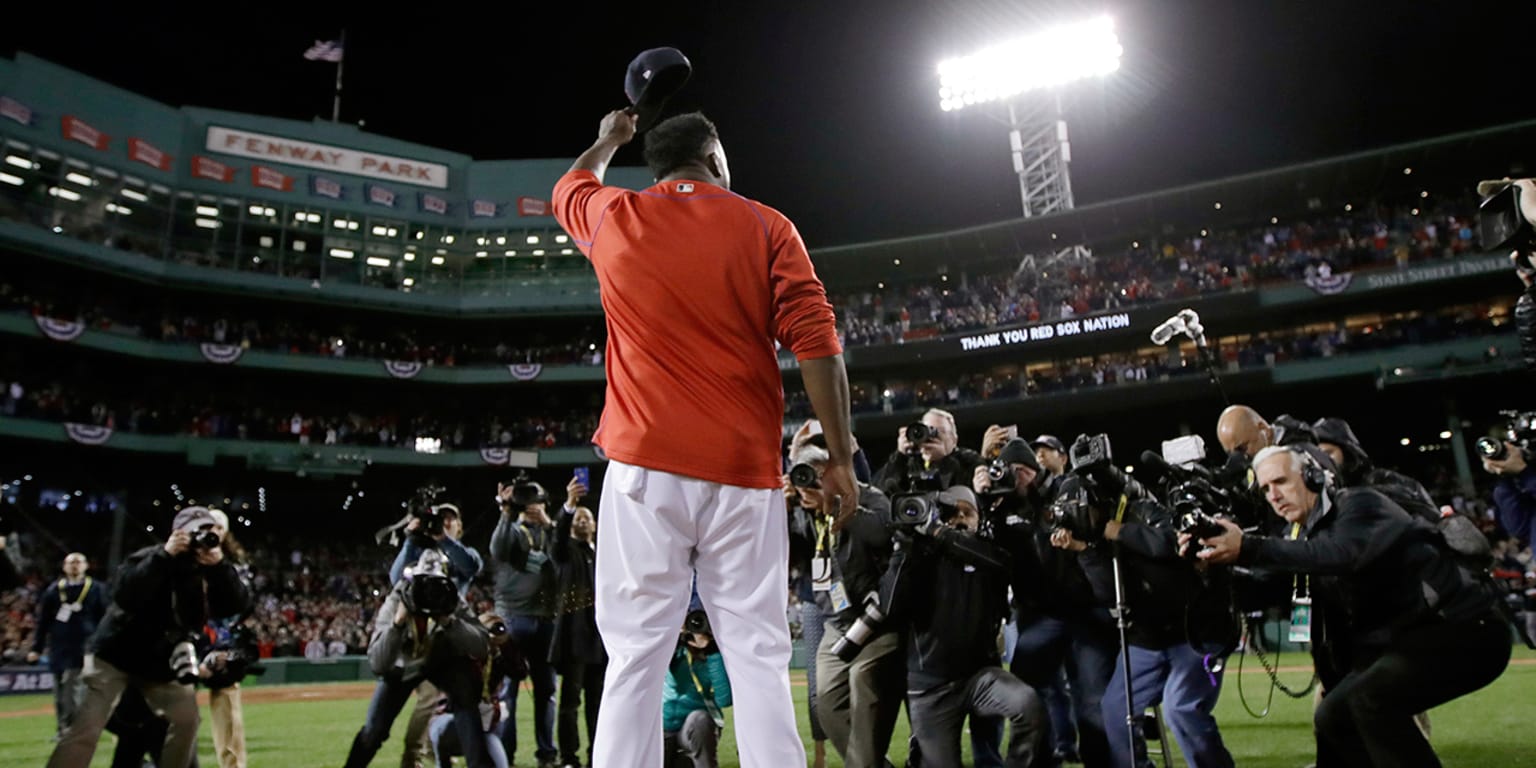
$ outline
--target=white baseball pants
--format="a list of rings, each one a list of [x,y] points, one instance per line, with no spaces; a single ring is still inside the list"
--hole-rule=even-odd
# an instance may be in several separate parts
[[[609,656],[592,762],[602,768],[658,768],[663,764],[662,695],[664,681],[688,607],[692,572],[698,572],[698,590],[723,656],[734,699],[734,723],[742,768],[786,768],[807,765],[796,723],[787,672],[792,651],[786,616],[788,539],[784,496],[780,489],[752,489],[710,482],[611,461],[605,477],[598,517],[596,569],[596,619]]]

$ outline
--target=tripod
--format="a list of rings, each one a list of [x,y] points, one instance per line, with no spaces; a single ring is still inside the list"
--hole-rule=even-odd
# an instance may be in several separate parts
[[[1125,592],[1121,569],[1120,546],[1115,542],[1112,557],[1112,564],[1115,593],[1115,604],[1112,613],[1116,621],[1119,636],[1121,660],[1123,667],[1123,684],[1127,712],[1126,717],[1127,735],[1132,763],[1130,768],[1134,768],[1135,756],[1135,739],[1136,715],[1132,697],[1131,662],[1127,631],[1128,625],[1128,607],[1125,600]]]

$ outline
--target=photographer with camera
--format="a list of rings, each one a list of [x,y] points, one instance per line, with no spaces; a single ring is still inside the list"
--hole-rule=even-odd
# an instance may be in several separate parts
[[[211,619],[204,627],[198,646],[203,659],[199,666],[199,682],[208,689],[214,751],[220,768],[245,768],[247,759],[240,683],[249,672],[262,673],[254,633],[243,625],[245,614],[235,616]],[[209,509],[223,535],[222,549],[226,552],[226,561],[233,565],[242,582],[250,584],[246,552],[229,527],[227,513],[218,509]]]
[[[980,533],[981,521],[975,494],[962,485],[930,495],[897,499],[904,512],[896,514],[895,549],[881,584],[881,606],[888,606],[888,621],[907,633],[907,703],[913,735],[925,768],[958,768],[961,759],[960,734],[966,717],[978,718],[1006,718],[1013,730],[1004,763],[1011,768],[1046,765],[1050,758],[1046,743],[1048,727],[1044,708],[1035,690],[1002,668],[997,641],[999,629],[1008,611],[1007,595],[1011,571],[1009,549]]]
[[[487,670],[490,656],[490,634],[470,615],[451,577],[446,556],[438,549],[425,549],[416,563],[407,567],[376,613],[368,650],[369,664],[378,680],[363,726],[355,737],[345,763],[346,768],[366,767],[388,738],[390,727],[411,695],[424,680],[449,697],[454,723],[470,767],[486,768],[494,763],[484,743],[483,692],[495,684]]]
[[[1089,580],[1079,551],[1054,545],[1052,540],[1063,541],[1045,486],[1045,476],[1034,449],[1021,438],[1006,443],[996,461],[975,471],[973,485],[983,500],[985,517],[1004,524],[996,526],[999,539],[1013,556],[1011,580],[1018,637],[1009,671],[1036,691],[1044,691],[1055,683],[1064,667],[1069,681],[1071,703],[1077,720],[1079,757],[1091,768],[1109,765],[1101,702],[1113,670],[1117,642],[1112,621]],[[1078,487],[1079,480],[1069,473],[1058,485],[1056,493]],[[1054,724],[1048,724],[1047,743],[1066,751],[1066,744],[1058,742]]]
[[[1316,664],[1326,690],[1314,716],[1319,766],[1430,766],[1441,764],[1412,716],[1483,687],[1498,677],[1509,663],[1511,639],[1496,593],[1455,560],[1444,537],[1429,523],[1413,517],[1379,492],[1368,488],[1335,489],[1330,474],[1307,451],[1273,446],[1256,455],[1253,468],[1275,514],[1286,522],[1287,537],[1248,536],[1232,521],[1217,521],[1225,532],[1200,539],[1202,560],[1291,573],[1309,584],[1309,610],[1293,613],[1293,625],[1303,623],[1312,631],[1314,655],[1332,656]],[[1181,546],[1188,546],[1189,537],[1181,534]]]
[[[598,719],[607,655],[596,623],[595,606],[595,545],[596,523],[592,510],[580,504],[588,490],[581,477],[576,475],[566,486],[567,496],[557,524],[552,554],[557,565],[559,586],[550,662],[560,673],[558,735],[561,768],[579,768],[580,732],[576,721],[584,700],[589,762]]]
[[[49,760],[49,768],[82,768],[90,763],[103,730],[125,688],[133,687],[170,723],[161,754],[163,768],[184,768],[194,759],[199,716],[193,683],[198,677],[194,639],[210,619],[244,613],[251,608],[250,592],[221,550],[223,532],[206,507],[190,506],[177,512],[166,544],[148,547],[131,554],[119,568],[113,583],[113,603],[88,644],[81,680],[84,690],[74,722],[66,729]]]
[[[1225,747],[1212,714],[1217,701],[1226,654],[1237,644],[1238,624],[1229,607],[1230,588],[1223,573],[1202,574],[1177,552],[1177,529],[1210,533],[1214,514],[1225,511],[1217,489],[1199,482],[1178,483],[1178,478],[1168,477],[1168,505],[1146,496],[1129,502],[1123,513],[1103,522],[1101,537],[1119,549],[1122,603],[1128,617],[1125,634],[1127,650],[1115,667],[1101,705],[1112,766],[1149,766],[1142,729],[1129,723],[1148,708],[1162,704],[1168,725],[1190,768],[1231,768],[1234,760]],[[1068,549],[1081,545],[1069,530],[1061,531]]]
[[[439,549],[447,559],[451,577],[461,596],[466,594],[474,579],[483,568],[483,560],[476,549],[462,543],[464,529],[462,513],[456,505],[437,501],[445,489],[434,485],[428,485],[417,490],[412,499],[407,502],[407,520],[402,530],[405,535],[399,552],[389,571],[391,586],[398,583],[408,565],[416,563],[425,549]],[[416,703],[406,728],[401,768],[420,768],[423,758],[430,760],[430,747],[427,730],[440,694],[430,682],[423,681],[416,692]]]
[[[80,676],[86,652],[86,643],[101,621],[109,605],[106,585],[97,583],[87,572],[89,564],[85,554],[72,551],[63,560],[63,577],[45,589],[38,603],[36,625],[32,647],[26,656],[28,664],[37,663],[46,649],[49,669],[54,674],[55,711],[58,734],[62,734],[73,719],[80,697]]]
[[[1508,534],[1526,545],[1536,542],[1536,471],[1532,468],[1526,441],[1521,434],[1509,434],[1505,440],[1497,441],[1487,438],[1479,441],[1478,447],[1484,469],[1498,477],[1493,490],[1493,501],[1499,525]]]
[[[498,484],[497,499],[502,514],[491,538],[491,553],[496,562],[495,612],[506,619],[512,639],[528,661],[533,688],[535,755],[541,768],[551,768],[559,755],[554,738],[556,715],[556,669],[550,662],[555,625],[554,619],[559,577],[552,555],[557,539],[554,525],[547,513],[548,495],[541,485],[521,476],[508,485]],[[516,761],[517,731],[515,720],[502,731],[503,742],[508,761]],[[517,686],[509,686],[506,695],[510,711],[516,712]]]
[[[831,457],[825,448],[814,439],[792,448],[789,478],[801,502],[790,527],[793,544],[812,552],[809,563],[813,597],[826,619],[824,632],[815,652],[818,721],[847,767],[883,767],[903,695],[903,662],[900,635],[882,621],[885,609],[879,602],[879,587],[892,549],[890,501],[875,487],[860,484],[858,508],[838,532],[831,531],[833,518],[820,484]]]
[[[733,704],[732,690],[724,660],[714,639],[710,623],[695,592],[678,643],[668,667],[663,691],[662,720],[664,751],[663,768],[718,768],[718,744],[725,723],[724,710]]]
[[[897,449],[877,473],[873,484],[889,498],[915,487],[933,491],[964,483],[983,461],[976,451],[958,447],[958,435],[953,415],[941,409],[929,409],[918,422],[898,430]]]
[[[482,681],[476,693],[474,676],[459,679],[470,689],[462,695],[478,694],[480,737],[493,768],[508,768],[510,764],[500,742],[500,734],[510,713],[500,695],[496,681],[506,680],[508,685],[515,685],[526,676],[527,666],[509,637],[505,620],[491,613],[483,613],[478,618],[479,624],[488,634],[490,657],[480,674]],[[434,704],[434,713],[429,723],[428,734],[434,766],[438,768],[451,768],[454,757],[465,755],[465,750],[453,711],[453,697],[442,694]]]

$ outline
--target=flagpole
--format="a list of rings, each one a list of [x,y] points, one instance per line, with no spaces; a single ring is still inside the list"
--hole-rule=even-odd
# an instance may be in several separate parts
[[[340,41],[341,57],[337,62],[335,90],[333,102],[333,123],[339,122],[339,114],[341,99],[343,69],[346,51],[345,40],[345,29],[343,29],[341,35]]]

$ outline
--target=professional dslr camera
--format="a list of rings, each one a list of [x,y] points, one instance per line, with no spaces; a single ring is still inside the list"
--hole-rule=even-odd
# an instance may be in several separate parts
[[[1121,504],[1145,497],[1147,493],[1140,484],[1114,465],[1109,437],[1103,433],[1095,435],[1079,435],[1068,449],[1073,471],[1063,481],[1051,506],[1050,513],[1053,528],[1066,530],[1079,540],[1092,542],[1100,538],[1105,524]]]
[[[512,483],[512,496],[509,503],[514,510],[520,511],[533,504],[540,503],[548,504],[549,498],[543,486],[533,480],[524,472],[520,472],[514,479]]]
[[[441,618],[453,614],[460,605],[459,592],[450,575],[449,564],[442,552],[436,549],[425,549],[417,562],[406,567],[401,580],[401,597],[408,611],[415,615],[433,618]]]
[[[241,681],[249,674],[262,675],[266,669],[259,663],[260,659],[257,640],[253,631],[238,621],[231,631],[230,648],[212,651],[204,658],[204,663],[213,672],[204,682],[209,689],[226,688]]]
[[[442,535],[444,528],[444,518],[439,505],[439,499],[447,489],[431,482],[417,489],[407,501],[401,504],[406,508],[406,515],[398,521],[378,531],[375,537],[379,544],[398,548],[404,539],[407,527],[412,520],[419,520],[420,524],[411,535],[418,545],[425,547],[430,546],[435,538]]]
[[[1475,443],[1478,454],[1484,458],[1496,461],[1501,461],[1507,458],[1509,453],[1506,442],[1515,444],[1522,452],[1529,453],[1532,441],[1536,436],[1536,412],[1503,411],[1508,420],[1500,438],[1488,437],[1479,438]]]

